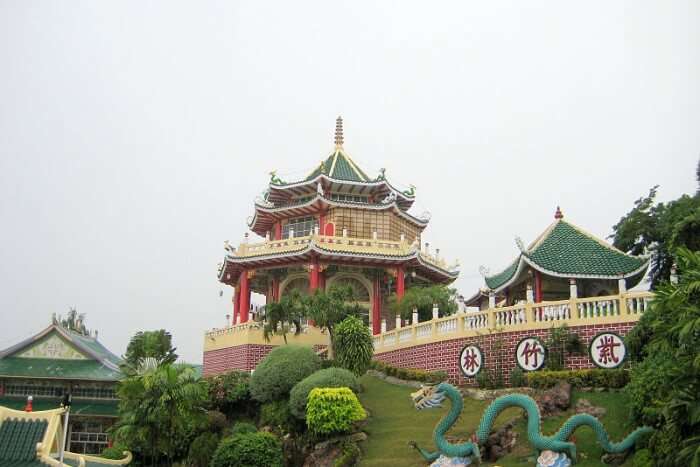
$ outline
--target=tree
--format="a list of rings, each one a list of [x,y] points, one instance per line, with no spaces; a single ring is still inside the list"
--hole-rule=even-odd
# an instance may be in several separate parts
[[[627,336],[631,355],[642,360],[633,369],[630,382],[626,390],[630,396],[633,415],[637,422],[654,425],[657,429],[650,439],[650,453],[658,466],[688,465],[694,467],[700,466],[700,354],[698,350],[700,346],[700,254],[681,247],[676,254],[679,271],[678,283],[664,282],[659,286],[650,308]]]
[[[651,254],[651,263],[649,275],[653,289],[662,282],[669,279],[674,261],[673,252],[680,247],[686,247],[694,251],[700,247],[700,193],[694,196],[684,195],[676,200],[666,203],[655,203],[658,185],[651,188],[648,195],[635,201],[633,209],[623,217],[613,227],[613,246],[634,255]]]
[[[204,406],[207,400],[207,387],[205,382],[197,377],[195,370],[189,365],[162,363],[158,366],[140,367],[136,374],[129,376],[119,383],[117,393],[119,397],[119,419],[112,430],[116,441],[122,443],[134,452],[139,453],[153,465],[157,465],[164,456],[169,466],[174,459],[187,454],[188,438],[193,435],[196,426],[206,421]]]
[[[399,315],[404,319],[411,319],[413,310],[417,309],[420,321],[426,321],[432,319],[432,314],[433,306],[437,304],[440,317],[448,316],[454,314],[458,308],[456,300],[457,296],[456,289],[447,287],[442,285],[433,285],[429,286],[416,286],[408,288],[400,301],[395,293],[390,296],[388,300],[389,308],[394,313]]]
[[[353,288],[349,286],[333,285],[326,291],[318,290],[304,299],[304,314],[309,318],[315,321],[316,325],[320,327],[328,330],[331,346],[331,351],[334,344],[335,326],[349,316],[358,316],[363,308],[354,300]]]
[[[141,331],[135,334],[131,339],[128,345],[123,364],[122,369],[128,374],[134,373],[141,365],[144,360],[148,358],[154,359],[157,365],[173,363],[177,360],[178,356],[175,352],[176,348],[172,347],[172,338],[171,334],[163,329],[153,331]]]
[[[64,318],[60,315],[53,314],[52,319],[53,324],[57,324],[66,329],[85,336],[90,336],[91,332],[85,327],[85,314],[78,314],[75,307],[70,307],[67,316]]]
[[[362,376],[369,367],[373,354],[374,348],[371,334],[368,327],[358,318],[350,315],[337,325],[334,345],[336,358],[341,367],[351,371],[358,376]]]
[[[294,335],[298,335],[301,331],[301,321],[304,316],[304,304],[302,295],[298,290],[294,289],[291,293],[284,296],[277,302],[272,302],[266,305],[265,310],[265,323],[263,329],[263,336],[266,341],[270,341],[272,335],[282,335],[286,345],[287,343],[287,334],[294,326]]]

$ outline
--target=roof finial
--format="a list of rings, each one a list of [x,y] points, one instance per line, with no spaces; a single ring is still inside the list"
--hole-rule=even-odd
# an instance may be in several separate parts
[[[334,137],[336,147],[339,148],[343,146],[344,139],[343,136],[343,121],[341,116],[338,116],[336,120],[335,139]]]
[[[554,216],[555,219],[561,219],[564,217],[559,206],[558,205]]]

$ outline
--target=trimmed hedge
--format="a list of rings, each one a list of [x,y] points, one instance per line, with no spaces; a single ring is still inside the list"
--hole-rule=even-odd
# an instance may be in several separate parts
[[[549,388],[555,385],[560,381],[567,381],[574,387],[622,388],[627,385],[630,379],[630,375],[629,371],[622,369],[582,369],[580,370],[544,371],[529,372],[525,375],[528,386],[535,388]]]
[[[366,413],[355,394],[347,387],[340,388],[315,388],[310,392],[307,407],[307,425],[313,433],[321,435],[339,434],[350,431],[354,423],[366,418]]]
[[[226,438],[222,440],[215,452],[210,465],[212,467],[258,467],[262,466],[271,467],[283,467],[283,452],[281,443],[274,435],[264,432],[257,432],[255,433],[242,433]]]
[[[335,327],[334,341],[333,345],[335,353],[335,357],[340,366],[349,370],[359,376],[363,375],[369,367],[374,351],[372,335],[368,327],[364,324],[362,320],[353,316],[348,316]]]
[[[411,380],[429,383],[439,383],[447,380],[448,376],[447,372],[443,371],[429,371],[417,369],[410,369],[393,367],[383,362],[375,360],[371,362],[370,368],[384,373],[389,376],[391,376],[405,380]]]
[[[242,433],[253,433],[258,431],[256,426],[249,422],[236,422],[233,426],[231,430],[231,435],[234,435]]]
[[[260,402],[266,402],[278,400],[287,396],[292,388],[300,381],[321,368],[321,361],[318,355],[309,347],[285,345],[274,348],[258,365],[250,379],[250,392],[253,398]]]
[[[353,392],[358,393],[360,389],[359,381],[355,375],[350,371],[343,368],[328,368],[317,371],[295,385],[290,393],[289,406],[291,412],[296,418],[303,419],[306,417],[306,407],[308,400],[308,396],[312,389],[320,387],[330,388],[331,387],[349,387]]]

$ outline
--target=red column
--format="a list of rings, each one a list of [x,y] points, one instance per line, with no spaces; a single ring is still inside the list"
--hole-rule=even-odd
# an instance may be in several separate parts
[[[535,302],[540,303],[543,297],[542,294],[542,279],[540,271],[535,271]],[[539,315],[539,319],[542,320],[543,318],[543,308],[539,307],[535,309]]]
[[[236,285],[233,297],[233,301],[234,309],[233,313],[232,324],[235,325],[236,323],[236,319],[239,314],[240,306],[240,287]]]
[[[278,222],[274,224],[274,239],[276,240],[280,240],[282,236],[282,229],[281,222]]]
[[[310,285],[310,293],[312,293],[318,289],[319,283],[319,267],[318,258],[314,257],[310,265],[310,272],[309,270],[310,275],[309,279]]]
[[[323,271],[319,271],[319,279],[318,288],[323,291],[325,291],[326,285],[326,281],[325,272]]]
[[[251,292],[249,287],[248,270],[244,269],[241,273],[240,284],[240,306],[239,310],[240,314],[240,322],[243,323],[247,322],[248,320],[250,305]]]
[[[378,274],[375,280],[373,293],[372,314],[372,324],[373,334],[380,334],[381,328],[381,302],[380,279]]]
[[[404,269],[403,265],[396,267],[397,277],[396,290],[397,297],[399,301],[403,298],[405,290],[404,273]]]

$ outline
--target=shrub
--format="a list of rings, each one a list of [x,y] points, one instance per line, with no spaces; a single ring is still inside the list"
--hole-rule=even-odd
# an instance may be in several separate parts
[[[192,442],[189,449],[188,462],[192,467],[207,467],[211,460],[213,454],[217,448],[219,441],[218,436],[214,433],[205,432],[196,437]]]
[[[527,383],[524,372],[522,369],[516,366],[511,372],[510,377],[510,387],[524,387]]]
[[[112,459],[119,460],[124,459],[125,455],[124,456],[124,451],[128,451],[127,447],[119,443],[107,448],[102,451],[101,457],[108,459]]]
[[[641,449],[635,453],[632,462],[632,467],[654,467],[654,463],[653,463],[649,449]]]
[[[250,391],[253,398],[261,402],[277,400],[286,396],[295,384],[321,368],[320,358],[308,347],[286,345],[274,348],[257,366],[250,380]]]
[[[372,361],[369,368],[385,373],[386,375],[404,379],[412,380],[429,383],[439,383],[445,381],[448,377],[447,372],[441,370],[435,371],[429,371],[417,369],[411,369],[397,368],[386,364],[380,361]]]
[[[247,422],[236,422],[233,426],[231,431],[231,435],[234,435],[242,433],[253,433],[258,431],[256,426],[254,424]]]
[[[335,359],[325,359],[321,361],[321,368],[323,369],[335,367],[341,367]]]
[[[289,406],[291,413],[296,417],[302,419],[306,417],[306,407],[309,393],[313,388],[322,387],[349,387],[353,392],[358,393],[360,388],[359,383],[355,375],[351,372],[343,368],[329,368],[317,371],[300,382],[296,384],[290,393]]]
[[[337,325],[335,329],[334,344],[335,357],[340,366],[349,370],[359,376],[363,375],[369,367],[373,354],[374,350],[372,337],[368,328],[361,319],[350,315]]]
[[[224,374],[208,377],[204,380],[207,382],[209,398],[214,408],[226,414],[230,415],[238,409],[242,407],[247,406],[250,400],[250,374],[247,372],[234,370]]]
[[[307,425],[313,433],[323,435],[348,432],[352,427],[354,423],[365,418],[366,414],[356,395],[348,388],[314,388],[310,393],[307,408]]]
[[[283,399],[266,403],[261,405],[260,410],[260,425],[265,426],[270,426],[284,432],[292,431],[293,425],[293,421],[287,400]]]
[[[356,465],[360,457],[361,453],[359,447],[354,442],[346,441],[342,446],[341,455],[336,459],[334,463],[334,467],[352,467]]]
[[[476,381],[479,388],[486,389],[492,389],[493,387],[491,380],[487,371],[480,371],[476,376]]]
[[[552,387],[560,381],[566,381],[575,387],[592,387],[607,388],[611,389],[624,387],[629,382],[630,372],[623,369],[583,369],[581,370],[546,371],[528,372],[525,377],[528,386],[539,389]]]
[[[240,433],[222,440],[215,452],[211,461],[211,467],[283,467],[283,453],[281,444],[275,436],[269,433],[261,432],[254,433]]]
[[[222,412],[215,410],[207,411],[208,426],[210,431],[218,433],[222,432],[228,425],[228,421],[226,417]]]

